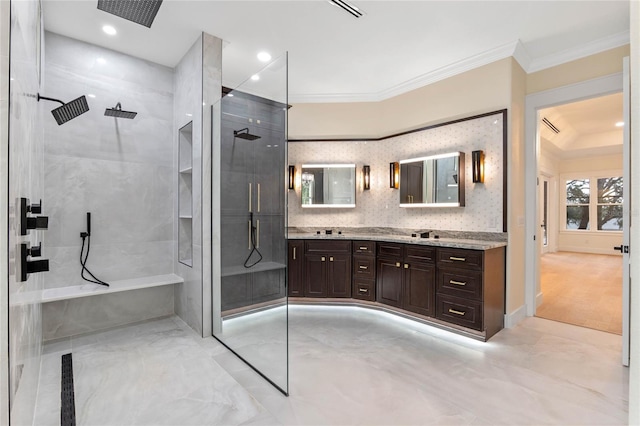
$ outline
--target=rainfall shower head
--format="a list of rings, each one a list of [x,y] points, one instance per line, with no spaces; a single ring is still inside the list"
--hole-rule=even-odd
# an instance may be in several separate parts
[[[67,103],[65,103],[60,100],[42,96],[38,92],[37,99],[39,102],[41,99],[51,101],[58,102],[63,105],[51,111],[58,125],[61,125],[72,119],[77,117],[85,112],[89,111],[89,107],[84,95]]]
[[[131,119],[135,118],[137,114],[137,112],[135,112],[125,111],[121,109],[121,104],[118,102],[114,108],[109,108],[105,110],[105,114],[103,115],[118,118],[122,118]]]
[[[252,141],[261,138],[261,136],[254,135],[249,133],[249,129],[247,128],[246,128],[238,130],[234,130],[234,137]]]
[[[163,0],[98,0],[98,9],[144,26],[150,28],[162,3]]]

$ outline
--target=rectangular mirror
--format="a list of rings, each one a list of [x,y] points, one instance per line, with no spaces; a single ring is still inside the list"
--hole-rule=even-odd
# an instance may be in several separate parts
[[[355,173],[355,164],[303,164],[301,174],[301,196],[303,208],[355,208],[355,188],[356,184]]]
[[[455,207],[464,206],[464,181],[465,159],[463,151],[452,153],[408,159],[400,161],[400,207]]]

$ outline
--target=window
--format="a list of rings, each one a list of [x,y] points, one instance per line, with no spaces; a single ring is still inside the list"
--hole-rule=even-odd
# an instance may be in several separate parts
[[[606,178],[601,178],[597,179],[598,191],[597,210],[598,230],[617,231],[622,230],[623,216],[623,208],[622,204],[623,200],[623,190],[622,177],[610,177]]]
[[[566,180],[566,230],[591,230],[591,219],[595,217],[597,224],[596,231],[621,231],[623,222],[622,199],[623,183],[622,177],[617,176],[613,177],[603,177]],[[595,182],[597,187],[597,197],[591,197],[591,186]]]

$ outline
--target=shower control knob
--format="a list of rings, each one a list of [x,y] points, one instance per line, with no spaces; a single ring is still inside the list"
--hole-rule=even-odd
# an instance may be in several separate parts
[[[33,214],[41,214],[42,212],[42,200],[40,200],[39,204],[32,204],[29,206],[27,206],[27,211]]]
[[[27,249],[28,250],[28,254],[33,257],[40,257],[42,254],[42,244],[41,241],[38,245]]]
[[[46,216],[37,216],[35,217],[28,217],[26,222],[26,229],[35,229],[44,230],[48,229],[48,217]]]

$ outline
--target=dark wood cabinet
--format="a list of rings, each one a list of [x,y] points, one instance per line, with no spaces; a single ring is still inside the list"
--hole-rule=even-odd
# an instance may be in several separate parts
[[[377,277],[377,301],[383,303],[427,316],[434,316],[435,279],[436,273],[434,260],[435,256],[435,248],[425,246],[390,243],[378,243]]]
[[[438,248],[437,255],[436,318],[486,333],[486,340],[503,328],[505,283],[505,251],[503,247],[483,251],[454,248]]]
[[[372,301],[376,300],[375,284],[376,274],[376,243],[373,241],[353,241],[353,250],[352,297],[358,299]]]
[[[288,295],[291,297],[300,297],[304,296],[303,286],[304,278],[304,240],[288,240]]]
[[[305,297],[320,297],[324,298],[351,297],[351,241],[317,240],[307,240],[305,244],[304,267],[304,282],[303,291]]]

